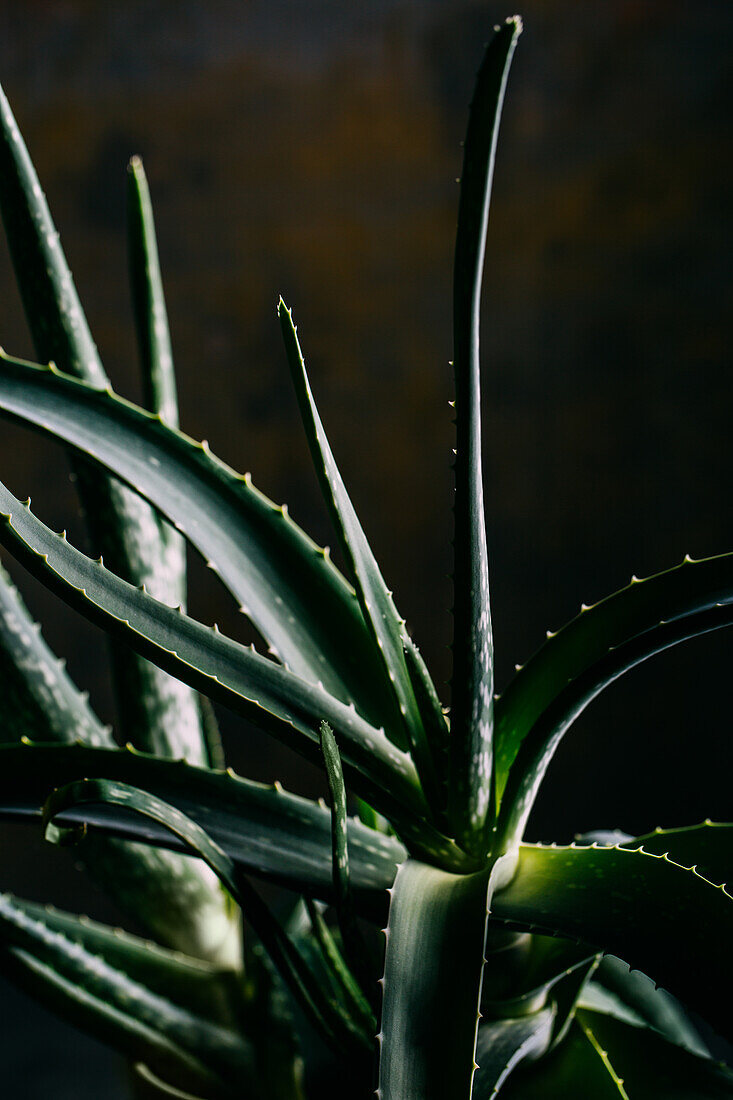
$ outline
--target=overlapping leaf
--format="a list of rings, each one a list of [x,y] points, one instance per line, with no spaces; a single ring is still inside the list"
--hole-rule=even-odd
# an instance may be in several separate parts
[[[711,986],[733,982],[733,959],[718,947],[728,934],[733,916],[733,900],[724,888],[713,884],[694,871],[682,867],[665,856],[617,847],[551,847],[524,844],[519,850],[518,870],[512,882],[495,896],[491,914],[497,918],[578,939],[617,956],[647,974],[725,1033],[731,1024],[730,1010],[725,1002],[715,1003],[709,996]],[[678,950],[682,941],[686,950]]]
[[[145,496],[181,530],[218,574],[284,665],[311,683],[322,682],[329,693],[346,703],[354,701],[365,716],[378,725],[401,725],[355,595],[324,553],[291,521],[286,510],[275,505],[254,488],[248,475],[240,476],[213,456],[206,445],[192,440],[131,403],[46,369],[1,355],[0,360],[0,410],[59,439],[82,454],[95,459]]]

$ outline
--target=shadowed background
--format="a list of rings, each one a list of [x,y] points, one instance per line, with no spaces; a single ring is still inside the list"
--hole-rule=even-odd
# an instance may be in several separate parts
[[[278,293],[293,307],[320,410],[350,492],[390,586],[440,685],[449,676],[451,383],[451,267],[463,131],[474,77],[491,24],[512,12],[492,2],[376,0],[368,4],[249,0],[118,0],[114,3],[31,1],[3,6],[0,75],[41,177],[102,357],[119,393],[139,398],[125,256],[125,167],[131,153],[143,155],[153,196],[179,378],[182,424],[279,502],[320,542],[333,543],[300,428],[274,313]],[[721,0],[623,0],[581,5],[529,0],[504,112],[487,253],[483,336],[486,486],[499,689],[545,637],[587,604],[639,576],[693,557],[732,549],[730,424],[733,396],[724,349],[724,316],[730,301],[731,130],[728,111],[733,9]],[[633,672],[588,709],[557,755],[530,829],[533,838],[562,840],[593,826],[620,826],[632,832],[730,814],[729,688],[733,639],[724,631],[661,656]],[[62,451],[2,421],[1,476],[51,526],[82,536]],[[110,915],[65,854],[47,850],[26,831],[5,830],[0,887]],[[101,639],[14,569],[32,608],[105,719],[113,718]],[[221,712],[231,758],[241,772],[320,792],[317,773]],[[0,343],[14,354],[33,354],[6,252],[0,247]],[[243,624],[206,570],[192,562],[192,612],[243,638]],[[12,1096],[40,1097],[42,1087],[28,1074]],[[81,1078],[68,1095],[83,1096]]]

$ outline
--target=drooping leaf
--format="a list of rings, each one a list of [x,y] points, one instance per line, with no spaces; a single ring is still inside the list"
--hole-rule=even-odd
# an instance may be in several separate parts
[[[628,587],[587,609],[547,641],[518,672],[496,704],[496,781],[500,810],[499,841],[508,848],[520,839],[544,773],[564,733],[592,699],[617,677],[640,662],[674,644],[733,622],[733,554],[695,561],[688,558],[676,568],[641,581],[634,579]]]
[[[455,401],[456,421],[454,570],[454,617],[451,727],[450,818],[457,838],[470,848],[482,848],[490,807],[493,719],[493,655],[482,468],[479,337],[481,292],[487,225],[498,130],[509,67],[522,25],[517,16],[496,28],[483,58],[472,100],[465,143],[455,252],[453,292]]]
[[[511,1019],[496,1020],[479,1026],[476,1048],[476,1058],[477,1066],[471,1096],[473,1100],[493,1100],[513,1070],[524,1061],[531,1061],[540,1056],[548,1049],[552,1037],[553,1021],[555,1013],[553,1008],[543,1008],[537,1012]]]
[[[173,956],[164,959],[159,950],[142,963],[139,944],[130,947],[131,967],[139,972],[134,978],[118,965],[125,954],[122,940],[113,959],[104,957],[105,936],[97,929],[92,950],[88,949],[78,925],[70,935],[69,919],[54,922],[52,915],[42,917],[32,909],[19,906],[5,894],[0,899],[0,969],[21,987],[70,1020],[135,1060],[142,1059],[172,1081],[189,1081],[208,1094],[213,1087],[216,1095],[231,1095],[231,1088],[252,1079],[252,1053],[247,1043],[233,1032],[172,1001],[171,991],[164,992],[166,979],[173,978],[173,988],[180,988],[184,966]],[[155,989],[139,979],[141,969],[150,978],[155,971]]]
[[[380,1100],[467,1100],[471,1097],[487,917],[493,882],[499,880],[504,867],[503,863],[473,875],[457,876],[408,858],[399,868],[391,896],[383,987],[383,1003],[380,1035],[379,1092]]]
[[[413,767],[408,757],[392,746],[383,733],[370,726],[356,712],[329,695],[322,687],[307,683],[289,671],[128,584],[69,545],[64,536],[54,535],[4,488],[0,486],[0,511],[7,519],[0,526],[0,539],[21,559],[24,565],[75,609],[113,633],[187,683],[224,702],[312,758],[318,758],[318,724],[325,717],[340,735],[345,762],[354,776],[354,786],[379,808],[389,807],[389,816],[400,818],[405,810],[419,813],[422,802]]]
[[[293,672],[312,683],[322,682],[328,691],[343,702],[354,701],[364,715],[377,724],[400,728],[383,672],[354,594],[327,556],[293,522],[287,513],[254,488],[248,475],[240,476],[212,455],[206,444],[199,444],[129,402],[40,367],[7,357],[0,353],[0,408],[8,415],[57,438],[103,465],[146,497],[184,533],[226,585],[277,656]]]
[[[327,504],[355,585],[363,615],[385,667],[404,725],[404,731],[394,731],[393,736],[403,748],[409,746],[429,799],[435,805],[437,794],[435,762],[431,746],[428,742],[405,659],[406,627],[394,604],[349,497],[333,455],[314,401],[291,312],[280,298],[278,310],[288,360],[307,438],[323,494]]]
[[[632,1100],[692,1100],[729,1100],[733,1095],[733,1071],[709,1058],[702,1058],[666,1041],[649,1029],[631,1026],[604,1014],[583,1009],[577,1013],[580,1025],[591,1030],[610,1058]]]
[[[63,840],[78,827],[58,826],[54,820],[67,809],[98,803],[116,805],[128,812],[148,818],[177,836],[186,850],[204,860],[242,910],[272,962],[320,1034],[342,1056],[358,1058],[367,1056],[370,1046],[370,1037],[363,1035],[338,1002],[328,996],[297,947],[273,913],[243,875],[238,872],[234,862],[203,828],[172,805],[138,788],[105,779],[76,781],[52,793],[44,805],[43,817],[49,839]]]
[[[624,959],[633,967],[638,967],[725,1033],[731,1023],[729,1006],[710,999],[709,992],[712,985],[726,986],[733,978],[733,959],[717,946],[729,931],[733,914],[733,900],[723,887],[715,886],[693,870],[685,869],[666,857],[618,847],[547,847],[540,845],[521,845],[517,873],[507,887],[495,895],[491,914],[499,919],[574,938]]]
[[[109,778],[143,789],[173,805],[204,827],[239,867],[258,876],[333,902],[330,814],[327,809],[307,799],[284,791],[280,785],[267,786],[229,774],[216,773],[180,762],[172,762],[124,749],[104,750],[73,746],[0,746],[0,817],[10,820],[36,819],[48,792],[82,775],[92,778]],[[393,882],[398,863],[405,859],[405,850],[397,840],[374,832],[352,818],[348,822],[351,882],[359,910],[383,919],[386,914],[386,891]],[[176,838],[169,832],[104,806],[96,817],[86,807],[84,819],[94,823],[95,828],[147,843],[176,847]]]

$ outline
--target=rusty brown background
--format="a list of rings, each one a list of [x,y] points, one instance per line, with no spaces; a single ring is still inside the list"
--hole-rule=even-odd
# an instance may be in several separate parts
[[[274,312],[279,292],[293,305],[323,419],[367,533],[438,681],[448,678],[450,531],[450,272],[462,135],[472,83],[490,25],[510,12],[493,2],[378,0],[367,4],[281,0],[119,0],[113,3],[27,0],[23,5],[1,4],[0,74],[48,194],[97,342],[119,391],[139,395],[126,276],[124,209],[125,164],[132,153],[143,154],[153,193],[180,383],[183,425],[279,501],[320,541],[332,542],[292,398]],[[499,683],[579,607],[639,576],[694,557],[732,549],[733,395],[725,340],[730,296],[731,129],[729,107],[733,6],[723,0],[604,0],[583,4],[528,0],[504,116],[489,240],[484,302],[485,462]],[[532,827],[537,838],[568,840],[576,829],[617,824],[631,831],[730,814],[730,635],[720,633],[650,662],[594,703],[560,751]],[[61,452],[3,423],[0,450],[3,478],[53,526],[73,528],[74,502]],[[106,719],[111,713],[99,637],[25,581],[29,601]],[[27,837],[8,834],[2,885],[45,897],[47,881],[68,905],[83,887],[37,844],[30,869]],[[222,715],[232,755],[243,772],[316,789],[317,776]],[[16,354],[31,351],[6,254],[0,246],[0,343]],[[242,627],[213,581],[194,565],[192,607],[201,617],[233,632]]]

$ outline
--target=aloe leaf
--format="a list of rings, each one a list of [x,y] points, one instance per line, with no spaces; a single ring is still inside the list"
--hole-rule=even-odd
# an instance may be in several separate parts
[[[58,826],[54,821],[64,810],[94,803],[111,804],[150,819],[178,837],[187,851],[204,860],[242,910],[282,978],[323,1038],[340,1053],[358,1058],[369,1051],[369,1039],[360,1032],[338,1002],[329,998],[320,985],[293,941],[245,877],[238,873],[235,863],[201,826],[173,806],[138,788],[105,779],[75,781],[53,792],[44,805],[43,818],[49,839],[63,841],[79,827]]]
[[[581,1026],[590,1028],[598,1041],[606,1050],[630,1097],[640,1100],[659,1097],[669,1100],[730,1100],[733,1095],[733,1074],[727,1067],[708,1058],[701,1058],[668,1042],[648,1029],[631,1026],[604,1014],[584,1009],[577,1012]]]
[[[617,1072],[612,1061],[587,1024],[583,1026],[576,1020],[571,1025],[564,1041],[550,1053],[531,1065],[520,1066],[502,1089],[501,1100],[545,1100],[556,1097],[571,1100],[585,1100],[591,1096],[594,1100],[630,1100],[622,1079]],[[636,1099],[631,1093],[631,1100]]]
[[[557,937],[515,932],[508,943],[486,952],[487,956],[482,993],[481,1008],[483,1019],[502,1018],[530,1014],[544,1007],[558,984],[575,975],[582,975],[583,980],[598,956],[584,945]],[[496,927],[490,923],[490,939],[496,936]]]
[[[227,990],[231,975],[208,963],[179,952],[174,952],[118,928],[113,928],[90,919],[6,894],[0,894],[0,942],[6,948],[11,945],[28,946],[28,929],[41,942],[60,945],[63,952],[73,957],[75,944],[87,958],[97,957],[117,971],[146,987],[150,992],[164,997],[204,1018],[221,1019],[228,1010],[226,1004]]]
[[[496,1020],[480,1026],[476,1046],[476,1058],[477,1066],[471,1096],[473,1100],[490,1100],[497,1095],[513,1070],[522,1062],[531,1061],[540,1056],[549,1048],[552,1035],[554,1012],[553,1008],[544,1008],[535,1013],[513,1019]]]
[[[86,866],[98,883],[109,891],[122,910],[138,921],[148,932],[172,946],[212,958],[224,964],[234,962],[237,956],[234,923],[217,896],[216,880],[207,869],[188,861],[184,866],[175,854],[90,836],[84,852]],[[0,725],[0,740],[17,741],[28,735],[42,741],[72,742],[78,739],[92,746],[115,747],[110,729],[101,724],[89,705],[87,696],[78,690],[59,659],[48,648],[15,587],[0,568],[0,674],[3,686],[3,710]],[[147,904],[151,882],[156,882],[156,905]]]
[[[0,537],[30,571],[71,605],[187,683],[223,701],[312,758],[318,758],[318,724],[325,717],[340,734],[345,758],[361,792],[378,807],[388,806],[399,818],[401,804],[418,813],[422,803],[412,762],[356,713],[355,709],[338,702],[319,686],[309,684],[280,666],[137,589],[71,547],[63,535],[53,534],[3,487],[0,491],[0,509],[7,518],[0,531]]]
[[[179,427],[178,402],[171,342],[159,260],[153,213],[148,184],[142,161],[139,157],[132,157],[128,167],[127,206],[128,218],[128,247],[131,293],[141,362],[146,408],[158,414],[163,422],[173,427]]]
[[[588,608],[557,633],[548,636],[546,644],[519,670],[496,704],[496,794],[501,805],[500,844],[506,847],[520,839],[544,773],[564,733],[589,702],[622,673],[665,648],[708,631],[730,625],[733,620],[733,554],[698,560],[686,559],[680,566],[642,581],[635,579],[624,589]]]
[[[332,860],[337,917],[346,955],[355,974],[366,984],[369,980],[367,963],[368,953],[357,924],[354,898],[351,883],[348,840],[347,798],[340,755],[333,732],[327,722],[322,722],[320,728],[320,743],[326,770],[330,799],[332,826]]]
[[[38,357],[100,389],[109,383],[82,309],[64,253],[40,184],[8,103],[0,89],[0,207],[19,289]],[[113,568],[133,584],[145,583],[160,598],[181,603],[180,589],[182,580],[180,552],[167,554],[166,536],[155,512],[136,495],[82,462],[77,464],[77,483],[93,540]],[[112,652],[115,689],[125,736],[142,746],[173,755],[183,752],[195,762],[201,762],[203,749],[197,709],[191,691],[126,649],[113,645]]]
[[[504,863],[472,875],[456,876],[411,859],[400,865],[391,895],[383,986],[383,1004],[380,1035],[379,1100],[470,1100],[474,1069],[474,1054],[478,1024],[487,916],[493,883],[501,880]]]
[[[112,747],[114,742],[110,728],[102,725],[90,707],[87,696],[78,690],[66,671],[65,662],[55,656],[43,639],[39,626],[31,617],[20,595],[4,569],[0,565],[0,681],[3,687],[3,708],[0,720],[0,741],[19,741],[23,736],[47,741],[70,742],[80,740],[91,746]]]
[[[435,802],[436,786],[435,765],[405,660],[406,626],[396,609],[352,504],[332,452],[314,401],[291,312],[280,298],[278,310],[288,361],[309,445],[323,494],[330,511],[342,550],[354,579],[362,612],[382,660],[398,704],[407,737],[397,736],[400,731],[389,731],[403,748],[409,745],[424,785]]]
[[[521,21],[517,16],[496,29],[487,49],[479,72],[471,106],[465,143],[454,266],[454,360],[456,427],[454,577],[454,622],[451,733],[450,816],[458,839],[470,847],[480,847],[490,806],[492,755],[493,654],[482,471],[479,336],[481,289],[488,215],[498,129],[508,71],[521,27]]]
[[[68,927],[60,928],[13,903],[5,894],[0,897],[0,968],[19,985],[76,1024],[109,1043],[129,1057],[144,1060],[173,1080],[190,1080],[206,1091],[217,1085],[217,1095],[230,1095],[223,1082],[244,1082],[251,1076],[252,1052],[244,1041],[227,1029],[211,1023],[128,974],[114,962],[109,961],[97,950],[88,950],[80,935],[70,935]],[[166,978],[159,972],[156,984],[162,987]],[[169,975],[174,962],[168,958],[165,968]]]
[[[401,724],[355,595],[327,557],[292,521],[287,513],[254,488],[248,475],[240,476],[212,455],[207,445],[197,443],[131,403],[44,368],[12,359],[0,352],[0,406],[7,415],[55,437],[106,467],[146,497],[184,533],[224,582],[281,662],[294,673],[313,683],[322,682],[328,692],[346,703],[353,701],[371,721],[398,729]]]
[[[710,1052],[693,1023],[677,1000],[664,990],[655,986],[654,982],[639,970],[631,970],[628,965],[616,957],[607,955],[601,961],[592,981],[584,990],[581,999],[583,1007],[595,1008],[591,1001],[599,992],[604,1000],[604,1011],[623,1019],[630,1017],[632,1022],[650,1027],[660,1032],[664,1038],[701,1056],[709,1056]]]
[[[717,885],[733,881],[733,824],[712,822],[708,820],[694,826],[666,829],[657,827],[653,832],[623,842],[622,847],[632,849],[642,849],[648,853],[669,856],[674,862],[686,867],[694,867],[699,874]]]
[[[373,1036],[376,1031],[376,1022],[369,1003],[343,956],[319,907],[310,899],[306,899],[306,904],[314,946],[316,945],[320,956],[320,964],[316,969],[323,970],[327,981],[336,996],[344,1000],[347,1012],[356,1020]],[[298,938],[298,945],[302,951],[304,945],[304,937]],[[307,952],[308,958],[312,960],[313,952]]]
[[[0,817],[10,820],[36,819],[49,789],[68,784],[80,775],[96,778],[110,778],[145,790],[171,804],[201,824],[240,867],[254,875],[334,901],[331,856],[331,817],[327,809],[305,798],[284,791],[280,785],[268,786],[228,774],[215,773],[183,763],[163,760],[128,749],[91,749],[80,746],[0,745]],[[359,911],[383,918],[386,913],[386,891],[393,882],[398,863],[405,859],[405,850],[397,840],[374,832],[352,818],[348,822],[351,881]],[[141,819],[126,817],[105,807],[96,819],[85,809],[85,820],[93,821],[96,829],[158,845],[178,846],[171,832],[144,827]]]
[[[719,951],[718,944],[727,933],[733,913],[733,901],[724,888],[710,883],[694,870],[681,867],[665,856],[617,847],[545,847],[541,845],[521,845],[517,873],[509,885],[495,896],[491,915],[499,919],[576,939],[619,957],[650,976],[725,1033],[730,1024],[730,1012],[723,1003],[715,1004],[708,995],[712,985],[726,986],[733,978],[733,962],[728,953]],[[678,948],[684,940],[684,953]]]

